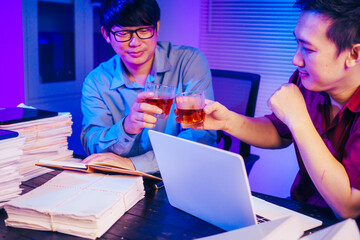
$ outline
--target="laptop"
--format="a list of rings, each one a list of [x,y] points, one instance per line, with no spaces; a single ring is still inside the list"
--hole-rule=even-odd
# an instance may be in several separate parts
[[[160,171],[168,199],[170,204],[177,208],[227,231],[257,224],[257,208],[261,212],[260,216],[270,220],[292,215],[299,217],[304,231],[322,225],[321,221],[296,212],[273,204],[252,196],[249,185],[245,165],[243,159],[240,155],[214,147],[151,130],[149,130],[149,136]]]

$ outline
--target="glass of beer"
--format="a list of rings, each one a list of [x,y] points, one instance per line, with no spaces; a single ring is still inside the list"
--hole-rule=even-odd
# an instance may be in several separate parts
[[[198,91],[196,92],[186,92],[179,94],[175,97],[175,101],[178,112],[178,117],[180,121],[182,128],[191,128],[202,127],[205,116],[204,110],[205,104],[205,99],[203,91]]]
[[[145,102],[149,104],[154,105],[162,109],[164,113],[160,114],[155,114],[156,117],[164,119],[167,118],[174,100],[175,96],[175,87],[159,84],[154,83],[150,82],[146,82],[144,90],[145,91],[153,92],[155,97],[151,98],[145,99]]]

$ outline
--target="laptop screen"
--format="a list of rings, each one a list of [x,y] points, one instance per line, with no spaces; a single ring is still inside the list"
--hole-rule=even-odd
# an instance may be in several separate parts
[[[166,134],[150,130],[149,135],[151,142],[159,167],[169,201],[171,205],[208,222],[225,230],[231,230],[255,224],[256,220],[250,196],[251,194],[245,167],[242,157],[237,154],[220,149]]]

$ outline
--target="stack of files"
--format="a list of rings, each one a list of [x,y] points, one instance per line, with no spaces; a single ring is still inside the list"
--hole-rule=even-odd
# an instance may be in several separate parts
[[[18,133],[12,131],[0,130],[0,209],[8,201],[20,195],[21,191],[20,185],[21,183],[21,176],[18,171],[18,166],[20,158],[22,154],[22,150],[25,138],[18,136]]]
[[[73,151],[68,149],[68,138],[72,133],[72,117],[70,113],[65,113],[59,114],[55,112],[45,111],[33,109],[21,108],[10,108],[0,110],[0,119],[5,119],[4,121],[0,121],[0,129],[3,129],[15,131],[19,133],[19,135],[26,138],[23,148],[23,154],[20,160],[19,171],[23,178],[22,180],[25,181],[53,170],[35,166],[35,163],[40,159],[45,159],[57,161],[72,159]]]
[[[145,193],[142,177],[138,176],[112,175],[108,175],[97,173],[83,173],[68,171],[63,171],[43,185],[15,199],[8,202],[4,207],[9,217],[5,220],[6,226],[48,231],[55,231],[85,238],[94,239],[101,236],[128,210],[144,197]]]

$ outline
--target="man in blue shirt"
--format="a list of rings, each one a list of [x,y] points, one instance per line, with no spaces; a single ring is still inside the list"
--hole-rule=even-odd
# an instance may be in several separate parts
[[[167,42],[157,42],[159,28],[160,10],[156,0],[103,0],[100,11],[101,27],[102,34],[117,54],[91,71],[85,80],[82,92],[82,110],[84,117],[81,138],[85,150],[88,154],[103,153],[108,157],[121,159],[130,157],[136,170],[150,173],[158,171],[157,165],[148,136],[148,129],[152,129],[210,145],[216,145],[216,131],[184,129],[177,123],[173,105],[168,118],[164,119],[156,118],[153,114],[161,114],[162,110],[156,106],[144,103],[144,99],[152,97],[151,93],[142,91],[146,82],[153,82],[175,87],[177,93],[201,90],[205,92],[205,97],[213,100],[213,91],[209,66],[204,56],[198,49],[184,46],[174,46]]]

